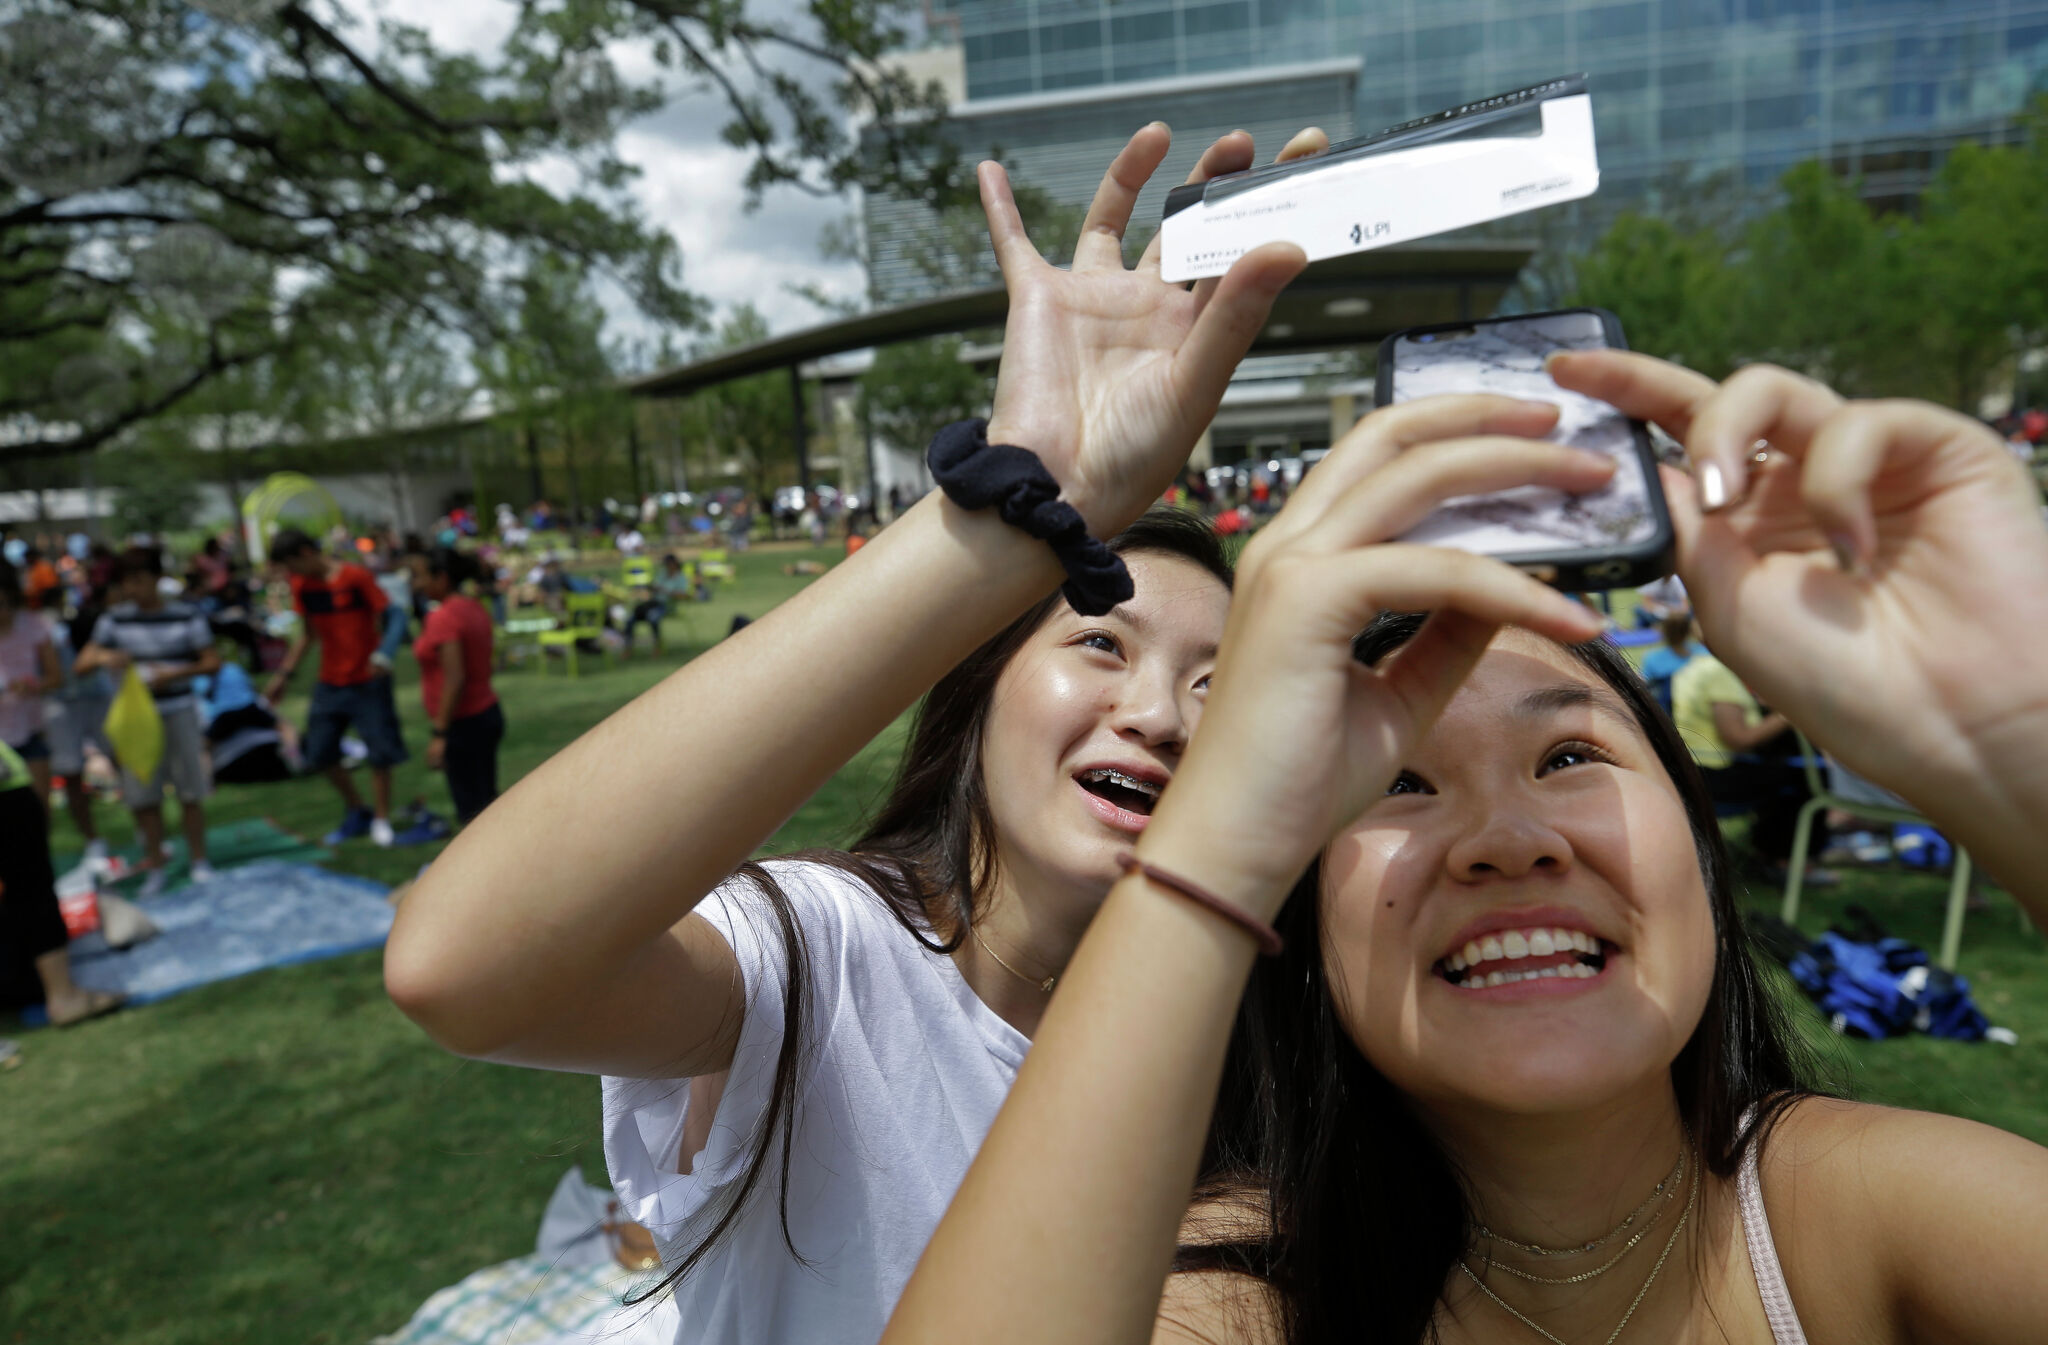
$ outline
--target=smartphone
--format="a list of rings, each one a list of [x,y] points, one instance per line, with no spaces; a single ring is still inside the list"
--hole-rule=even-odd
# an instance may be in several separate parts
[[[1617,461],[1617,472],[1604,488],[1578,495],[1537,486],[1450,499],[1399,539],[1405,542],[1450,547],[1497,557],[1569,592],[1640,586],[1672,572],[1673,534],[1648,429],[1606,403],[1557,387],[1544,368],[1544,359],[1554,351],[1627,347],[1618,319],[1605,309],[1583,308],[1407,329],[1388,336],[1379,349],[1375,401],[1381,406],[1442,393],[1488,392],[1557,404],[1562,414],[1550,440],[1609,455]]]

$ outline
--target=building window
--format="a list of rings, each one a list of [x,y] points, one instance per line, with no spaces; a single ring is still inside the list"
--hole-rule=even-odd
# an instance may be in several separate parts
[[[1734,105],[1726,100],[1691,106],[1664,106],[1660,116],[1660,133],[1667,152],[1676,151],[1687,142],[1704,141],[1732,133],[1734,126]]]
[[[1417,63],[1458,60],[1480,53],[1484,46],[1484,28],[1483,24],[1470,23],[1443,27],[1420,29],[1414,33],[1414,57]]]
[[[1886,88],[1880,85],[1866,87],[1837,89],[1832,96],[1831,115],[1837,127],[1880,124],[1884,118]]]
[[[1250,4],[1241,0],[1237,3],[1192,6],[1183,11],[1182,23],[1186,64],[1190,72],[1243,68],[1255,63],[1251,40]]]
[[[1583,44],[1599,44],[1615,41],[1644,40],[1648,35],[1649,12],[1648,5],[1643,3],[1627,3],[1582,11],[1578,16],[1579,41]]]
[[[1562,14],[1495,18],[1492,28],[1493,46],[1496,53],[1552,62],[1563,59],[1567,44],[1567,16]]]
[[[1659,10],[1660,28],[1666,31],[1678,31],[1706,27],[1726,26],[1733,18],[1730,0],[1660,0]]]
[[[1745,123],[1748,128],[1760,131],[1776,131],[1806,128],[1817,125],[1820,107],[1820,97],[1815,92],[1750,99],[1745,106]]]
[[[1163,41],[1170,44],[1174,37],[1174,16],[1171,10],[1151,13],[1131,14],[1115,14],[1111,19],[1111,41],[1120,56],[1125,47],[1138,44]]]
[[[1890,89],[1890,115],[1894,118],[1917,120],[1932,120],[1935,108],[1936,85],[1925,80],[1894,84]]]
[[[965,60],[970,66],[984,62],[1017,59],[1028,61],[1031,50],[1031,32],[1027,29],[1017,29],[966,38],[963,45]]]
[[[1095,19],[1086,21],[1051,25],[1040,28],[1040,50],[1042,58],[1063,54],[1073,55],[1099,52],[1102,41],[1101,23]]]
[[[1251,26],[1250,6],[1247,0],[1237,0],[1233,3],[1190,6],[1183,12],[1184,32],[1189,39],[1219,35],[1235,35],[1249,33]]]

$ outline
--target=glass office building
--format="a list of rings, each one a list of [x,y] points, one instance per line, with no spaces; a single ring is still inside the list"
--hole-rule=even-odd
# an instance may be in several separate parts
[[[1635,198],[1673,166],[1707,173],[1737,169],[1752,183],[1768,182],[1799,161],[1822,157],[1864,180],[1866,193],[1879,200],[1910,197],[1948,143],[2009,135],[2017,111],[2048,86],[2048,0],[1309,0],[932,0],[935,31],[962,42],[968,102],[1346,57],[1361,61],[1355,125],[1363,131],[1555,75],[1583,71],[1593,75],[1605,202]]]

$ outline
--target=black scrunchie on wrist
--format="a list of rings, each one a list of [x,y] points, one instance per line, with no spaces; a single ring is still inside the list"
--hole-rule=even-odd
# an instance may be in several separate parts
[[[1133,583],[1124,561],[1089,533],[1079,512],[1059,498],[1059,486],[1035,454],[1018,446],[988,443],[985,420],[974,419],[950,424],[939,431],[928,449],[927,464],[936,482],[949,498],[966,510],[980,510],[994,505],[1003,521],[1049,544],[1068,576],[1061,590],[1073,611],[1084,616],[1102,615],[1134,595]]]

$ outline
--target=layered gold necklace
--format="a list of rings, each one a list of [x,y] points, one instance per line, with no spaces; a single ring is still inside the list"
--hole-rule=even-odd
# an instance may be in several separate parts
[[[1529,1282],[1552,1285],[1580,1284],[1604,1274],[1628,1254],[1660,1222],[1664,1205],[1674,1199],[1692,1149],[1689,1135],[1673,1169],[1645,1201],[1602,1237],[1570,1247],[1555,1248],[1503,1238],[1482,1223],[1474,1230],[1478,1240],[1502,1244],[1533,1256],[1556,1257],[1586,1255],[1613,1241],[1641,1219],[1641,1226],[1610,1259],[1594,1270],[1562,1277],[1536,1275],[1498,1261],[1488,1252],[1479,1253],[1482,1269],[1498,1269]],[[1654,1283],[1695,1209],[1699,1183],[1698,1167],[1695,1162],[1685,1205],[1654,1266],[1604,1344],[1614,1345]],[[1461,1257],[1457,1267],[1488,1299],[1553,1345],[1569,1344],[1501,1298]]]

